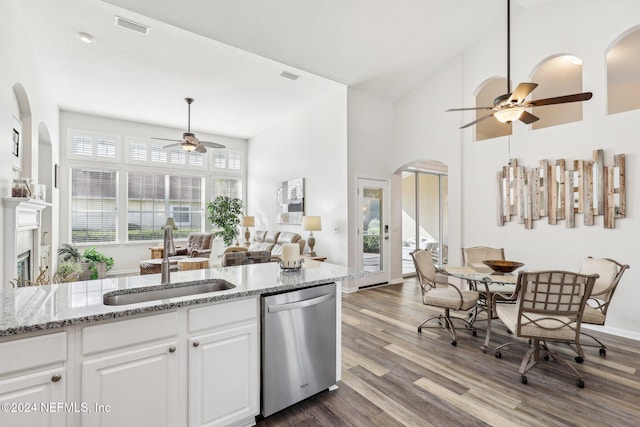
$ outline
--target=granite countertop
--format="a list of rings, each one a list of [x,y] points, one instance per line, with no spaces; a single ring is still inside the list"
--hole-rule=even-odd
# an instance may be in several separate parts
[[[9,336],[41,330],[60,328],[65,326],[155,312],[186,306],[308,287],[331,282],[361,277],[366,273],[333,264],[314,261],[308,261],[300,271],[289,272],[280,270],[278,263],[269,263],[178,272],[171,273],[171,284],[166,286],[194,285],[217,279],[225,280],[235,285],[233,289],[126,305],[103,305],[103,295],[112,292],[139,292],[145,288],[160,286],[160,274],[112,278],[98,280],[0,290],[0,336]]]

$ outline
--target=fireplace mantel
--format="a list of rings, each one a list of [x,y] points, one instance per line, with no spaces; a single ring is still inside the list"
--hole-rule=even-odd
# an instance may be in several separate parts
[[[3,287],[10,287],[10,281],[16,280],[17,274],[18,240],[18,232],[32,230],[32,260],[30,268],[30,274],[32,281],[36,278],[39,271],[40,259],[41,231],[41,211],[52,204],[43,201],[24,198],[4,197],[3,201],[5,217],[4,232],[4,268]]]

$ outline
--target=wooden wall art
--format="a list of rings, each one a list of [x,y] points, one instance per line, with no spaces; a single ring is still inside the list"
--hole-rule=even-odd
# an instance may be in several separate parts
[[[498,196],[497,201],[497,223],[502,226],[513,218],[527,229],[533,228],[533,221],[546,217],[549,224],[555,224],[564,219],[566,228],[575,228],[577,215],[582,215],[584,225],[595,225],[594,217],[600,215],[604,217],[603,222],[604,228],[615,228],[615,218],[625,218],[626,211],[625,154],[613,155],[613,166],[604,166],[604,151],[594,150],[592,159],[568,162],[563,159],[557,160],[541,160],[538,167],[528,169],[513,159],[497,173]]]

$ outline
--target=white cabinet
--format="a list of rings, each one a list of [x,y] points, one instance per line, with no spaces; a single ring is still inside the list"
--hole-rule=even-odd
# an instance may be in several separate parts
[[[113,355],[90,360],[83,363],[82,370],[82,401],[87,403],[92,410],[83,414],[83,426],[117,427],[124,426],[147,426],[154,427],[178,425],[177,418],[177,374],[176,341],[146,346],[135,350],[119,352]]]
[[[189,340],[189,426],[225,426],[243,422],[251,423],[259,412],[259,359],[258,308],[256,298],[203,307],[189,310],[189,329],[196,332],[191,334]]]
[[[178,317],[176,312],[162,314],[84,327],[82,335],[82,349],[85,356],[81,368],[82,385],[81,400],[89,405],[90,411],[82,413],[82,426],[129,426],[152,427],[181,425],[178,421],[178,343]]]
[[[57,405],[66,403],[66,389],[68,380],[65,364],[67,357],[67,341],[65,332],[51,334],[8,341],[0,343],[0,402],[3,406],[0,415],[1,425],[21,427],[42,426],[65,426],[67,413],[71,409]]]

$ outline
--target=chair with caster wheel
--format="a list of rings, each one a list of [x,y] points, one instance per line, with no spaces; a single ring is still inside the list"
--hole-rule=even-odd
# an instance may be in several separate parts
[[[430,250],[415,250],[411,255],[415,267],[422,293],[422,301],[424,305],[443,308],[444,313],[427,319],[418,326],[418,332],[421,333],[423,328],[441,328],[446,330],[452,339],[451,344],[457,346],[456,329],[453,321],[461,321],[464,325],[465,329],[469,330],[476,336],[475,328],[465,319],[450,315],[451,310],[458,311],[467,311],[475,307],[479,295],[477,291],[464,291],[449,283],[446,277],[437,273]],[[438,326],[425,326],[429,321],[437,320]]]
[[[596,280],[592,291],[588,299],[582,319],[582,324],[604,325],[611,300],[622,276],[626,269],[630,269],[629,265],[622,264],[612,259],[587,257],[583,262],[579,273],[586,274],[596,274],[599,276]],[[587,333],[583,329],[582,335],[587,336],[596,343],[590,344],[582,343],[582,346],[595,347],[599,347],[599,356],[606,356],[606,345],[592,335]],[[585,359],[579,354],[575,359],[577,363],[582,363]]]
[[[516,337],[529,339],[518,342],[511,342],[498,346],[495,351],[495,356],[501,359],[503,353],[519,354],[511,351],[511,347],[518,344],[530,347],[523,356],[519,371],[521,383],[527,384],[527,372],[539,362],[552,360],[563,364],[577,375],[576,384],[580,389],[584,387],[583,377],[572,365],[548,347],[547,342],[571,343],[577,350],[579,357],[584,358],[580,343],[580,329],[586,302],[593,288],[597,275],[588,275],[563,271],[541,271],[519,273],[516,289],[512,297],[516,304],[497,304],[496,309],[497,316]]]

